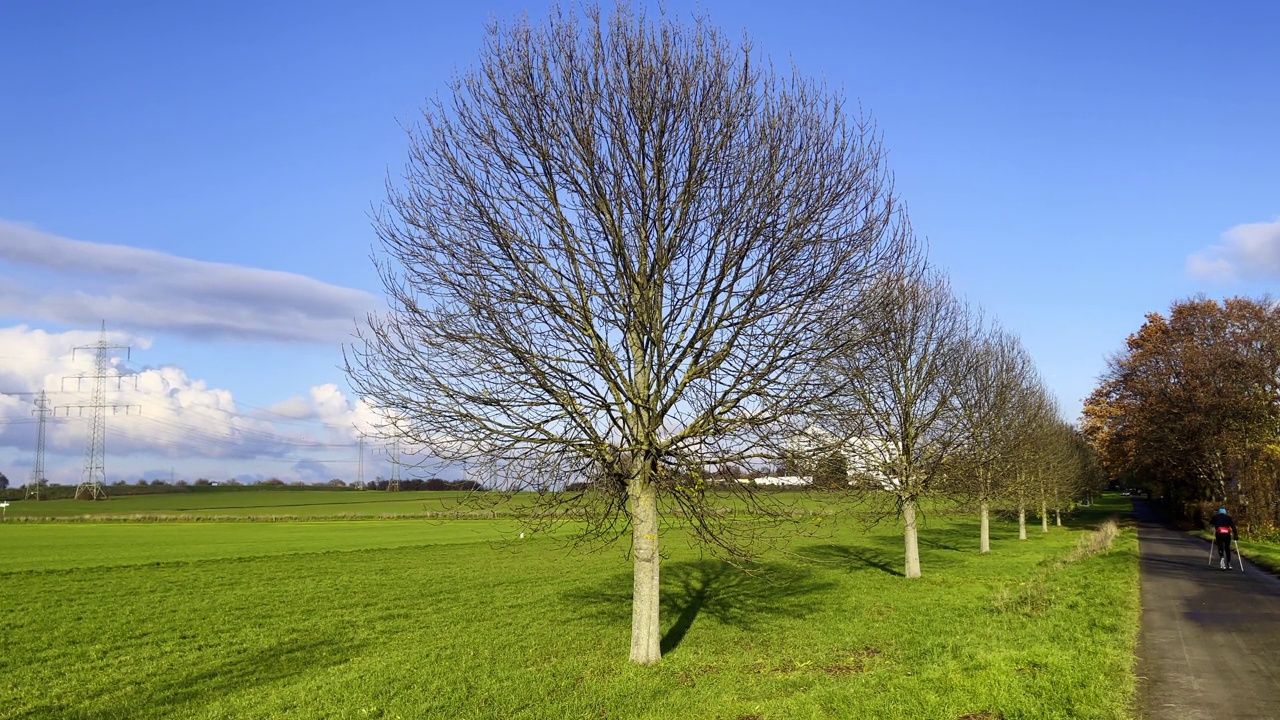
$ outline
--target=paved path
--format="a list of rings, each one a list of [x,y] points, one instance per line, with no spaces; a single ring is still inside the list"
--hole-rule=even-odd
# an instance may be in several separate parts
[[[1147,718],[1153,720],[1275,720],[1280,718],[1280,580],[1247,563],[1245,573],[1208,568],[1209,542],[1158,525],[1142,501],[1135,501],[1139,532],[1142,616],[1138,669],[1140,692]]]

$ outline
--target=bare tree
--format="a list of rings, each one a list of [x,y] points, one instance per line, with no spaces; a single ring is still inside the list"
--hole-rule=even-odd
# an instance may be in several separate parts
[[[1039,377],[1034,374],[1020,390],[1016,404],[1016,414],[1022,418],[1017,434],[1012,443],[1007,482],[1010,499],[1018,510],[1019,540],[1027,540],[1026,523],[1027,508],[1044,499],[1043,477],[1049,436],[1055,422],[1059,422],[1056,403]]]
[[[651,664],[659,659],[659,532],[674,517],[715,549],[737,552],[736,531],[752,524],[724,522],[722,492],[750,492],[747,484],[708,482],[708,471],[781,457],[768,442],[789,419],[807,413],[821,387],[813,382],[815,369],[849,342],[830,328],[861,301],[864,287],[900,254],[889,228],[896,209],[878,135],[864,117],[849,118],[844,98],[794,71],[779,75],[744,41],[735,45],[701,15],[686,25],[663,14],[653,19],[620,5],[608,19],[593,5],[578,12],[554,9],[543,25],[490,23],[477,65],[454,80],[449,97],[431,101],[410,133],[409,161],[403,180],[389,184],[387,204],[376,222],[383,252],[378,261],[390,308],[370,321],[346,362],[354,388],[393,419],[389,428],[439,458],[489,470],[506,490],[539,490],[544,518],[567,517],[565,503],[600,532],[630,532],[634,573],[631,660]]]
[[[962,446],[964,427],[957,400],[961,385],[974,363],[970,340],[972,315],[953,294],[944,276],[918,262],[914,268],[884,277],[875,285],[878,313],[851,320],[849,332],[860,341],[832,359],[827,379],[833,388],[832,410],[825,414],[838,424],[830,430],[848,439],[847,446],[862,467],[881,467],[903,520],[906,577],[920,577],[917,517],[918,501],[933,489],[949,459]]]
[[[971,371],[962,379],[957,398],[966,430],[961,465],[966,478],[959,483],[961,492],[978,505],[980,520],[980,553],[987,553],[990,549],[990,507],[1000,499],[1005,487],[1002,470],[1007,464],[1023,418],[1017,413],[1019,392],[1026,386],[1033,371],[1032,361],[1015,335],[999,329],[994,329],[976,339],[973,349],[974,356]]]

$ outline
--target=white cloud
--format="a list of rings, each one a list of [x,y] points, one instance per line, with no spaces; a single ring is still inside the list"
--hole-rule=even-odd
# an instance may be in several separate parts
[[[127,469],[134,474],[172,463],[205,477],[224,477],[266,467],[265,475],[309,481],[344,475],[340,470],[354,468],[356,439],[375,425],[377,416],[361,401],[352,401],[334,384],[322,384],[265,412],[238,406],[232,392],[193,378],[177,365],[134,366],[121,356],[110,358],[108,374],[129,376],[120,382],[107,382],[106,402],[120,407],[107,412],[106,440],[109,475]],[[29,467],[36,433],[32,415],[34,393],[45,389],[58,412],[48,423],[46,440],[50,468],[61,468],[62,475],[48,473],[57,482],[73,482],[85,447],[89,410],[80,408],[89,401],[90,382],[76,379],[91,371],[92,354],[73,350],[96,342],[99,334],[75,331],[58,334],[20,326],[0,328],[0,451],[12,465]],[[107,336],[109,343],[147,348],[147,339],[114,331]],[[23,472],[8,472],[12,480]]]
[[[1272,222],[1247,223],[1232,227],[1222,235],[1222,242],[1190,256],[1187,261],[1187,272],[1194,277],[1210,281],[1227,282],[1238,278],[1255,280],[1280,278],[1280,218]]]
[[[195,260],[146,249],[71,240],[0,219],[0,261],[50,272],[56,279],[52,287],[33,287],[12,277],[0,277],[0,315],[74,325],[96,324],[100,318],[110,318],[112,324],[144,331],[169,332],[202,339],[228,339],[290,343],[302,342],[333,343],[349,338],[357,321],[375,306],[371,294],[292,273]],[[83,291],[57,282],[74,279]]]
[[[361,436],[375,436],[381,423],[380,417],[362,398],[353,401],[332,382],[311,388],[307,396],[295,396],[267,408],[269,413],[291,419],[316,421],[333,431],[332,437],[348,440],[354,440]]]

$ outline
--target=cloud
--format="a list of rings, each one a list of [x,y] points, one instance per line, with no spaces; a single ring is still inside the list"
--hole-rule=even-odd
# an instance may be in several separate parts
[[[377,417],[363,401],[353,401],[334,384],[322,384],[267,411],[239,406],[230,390],[213,387],[174,365],[134,366],[119,354],[108,360],[108,374],[122,379],[108,381],[105,400],[117,408],[106,410],[108,470],[113,475],[125,468],[154,469],[159,458],[206,477],[223,477],[264,465],[292,469],[294,479],[327,480],[340,470],[354,468],[356,441],[362,431],[369,432]],[[74,482],[86,443],[91,382],[78,379],[91,370],[92,355],[74,349],[98,341],[98,334],[78,331],[53,333],[24,326],[0,327],[0,450],[13,466],[29,468],[35,442],[34,393],[45,390],[57,412],[47,423],[46,447],[49,454],[50,478],[58,482]],[[146,348],[146,339],[116,331],[107,334],[109,343]],[[281,408],[293,410],[289,416],[279,412]],[[270,472],[285,478],[289,472]],[[25,474],[11,471],[11,479]]]
[[[54,279],[52,287],[32,287],[11,277],[0,277],[0,315],[72,325],[93,325],[106,316],[113,324],[138,330],[173,333],[195,338],[288,343],[334,343],[350,337],[356,321],[376,306],[374,297],[366,292],[325,283],[315,279],[293,273],[194,260],[147,249],[72,240],[0,219],[0,261],[50,273]],[[71,280],[87,291],[70,288]]]
[[[1225,282],[1237,279],[1258,280],[1280,278],[1280,219],[1270,222],[1249,223],[1234,226],[1222,234],[1222,242],[1190,256],[1187,261],[1187,271],[1191,276],[1210,281]]]
[[[370,437],[377,435],[382,423],[380,416],[362,399],[352,400],[332,382],[311,388],[306,396],[295,396],[271,406],[266,410],[269,414],[291,419],[315,421],[332,431],[331,437],[337,440],[354,440],[362,436]]]

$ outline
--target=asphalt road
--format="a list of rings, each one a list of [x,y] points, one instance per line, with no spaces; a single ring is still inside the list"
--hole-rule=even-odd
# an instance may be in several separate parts
[[[1209,542],[1160,525],[1142,501],[1135,501],[1139,532],[1142,617],[1139,644],[1138,672],[1141,709],[1149,720],[1280,720],[1280,580],[1246,562],[1243,574],[1239,569],[1224,571],[1208,566]]]

